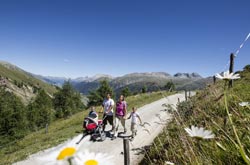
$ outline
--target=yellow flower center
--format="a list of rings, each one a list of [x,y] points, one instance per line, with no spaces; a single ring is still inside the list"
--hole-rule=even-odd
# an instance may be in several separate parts
[[[67,157],[73,156],[75,154],[76,150],[76,149],[72,147],[68,147],[64,149],[60,152],[60,153],[57,158],[57,160],[62,160],[66,158]]]
[[[98,165],[99,163],[95,160],[89,160],[85,162],[84,165]]]

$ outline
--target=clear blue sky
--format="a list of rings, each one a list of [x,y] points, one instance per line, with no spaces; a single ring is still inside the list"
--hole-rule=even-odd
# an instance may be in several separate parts
[[[147,0],[71,0],[0,0],[0,60],[4,60],[14,64],[30,72],[43,75],[58,76],[64,76],[73,78],[87,75],[91,76],[98,73],[102,73],[117,76],[133,72],[144,72],[163,71],[172,74],[179,72],[197,72],[204,76],[212,75],[223,70],[228,61],[231,52],[235,52],[250,31],[250,0]],[[248,40],[236,58],[235,65],[236,70],[242,69],[246,64],[250,64],[250,40]]]

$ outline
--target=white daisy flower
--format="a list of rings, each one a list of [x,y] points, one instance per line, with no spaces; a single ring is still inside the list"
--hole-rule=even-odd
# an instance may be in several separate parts
[[[250,104],[249,102],[242,102],[238,104],[243,107],[245,106],[249,106]]]
[[[240,75],[239,74],[229,73],[229,71],[225,71],[227,72],[223,72],[223,75],[221,75],[217,73],[215,76],[220,79],[227,80],[239,79],[240,77]]]
[[[112,163],[112,156],[108,155],[109,154],[97,153],[93,153],[92,151],[92,153],[88,151],[83,151],[85,152],[79,153],[77,154],[76,157],[77,164],[86,165],[114,165],[114,163]]]
[[[194,137],[204,139],[210,139],[214,138],[215,135],[211,132],[213,131],[206,130],[205,131],[203,127],[198,128],[200,127],[191,126],[191,130],[190,128],[185,128],[185,130],[189,135],[190,137]]]

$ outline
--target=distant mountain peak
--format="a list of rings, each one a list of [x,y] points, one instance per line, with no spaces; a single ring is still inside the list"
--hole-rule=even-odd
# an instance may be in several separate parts
[[[73,80],[73,81],[78,82],[82,82],[87,80],[88,79],[90,78],[87,76],[83,77],[78,77],[74,79]]]
[[[174,74],[174,77],[179,78],[201,78],[203,77],[198,74],[199,73],[192,72],[194,73],[183,73],[177,72],[179,73]]]
[[[91,82],[96,81],[100,79],[106,79],[104,78],[109,79],[113,79],[114,77],[110,75],[106,74],[97,74],[91,77],[86,76],[84,77],[79,77],[75,79],[72,79],[72,81],[77,82]]]
[[[140,72],[142,73],[134,72],[136,73],[132,73],[124,75],[123,77],[138,76],[144,76],[157,77],[166,78],[171,77],[171,75],[165,72]]]
[[[92,77],[90,78],[97,80],[95,79],[104,78],[108,78],[113,79],[113,76],[106,74],[97,74]]]

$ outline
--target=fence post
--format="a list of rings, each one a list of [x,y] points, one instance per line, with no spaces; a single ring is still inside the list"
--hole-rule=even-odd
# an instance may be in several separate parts
[[[216,76],[213,76],[213,82],[215,85],[216,81]]]
[[[48,132],[48,123],[46,123],[45,133],[47,134]]]
[[[123,140],[124,152],[124,165],[130,165],[130,160],[129,145],[129,139],[128,138],[124,138]]]
[[[233,53],[231,53],[230,56],[230,60],[229,73],[232,73],[234,68],[234,57],[235,57]],[[233,80],[230,80],[229,83],[229,87],[232,87],[233,85]]]
[[[187,99],[187,90],[185,90],[185,99],[187,102],[188,97]]]

